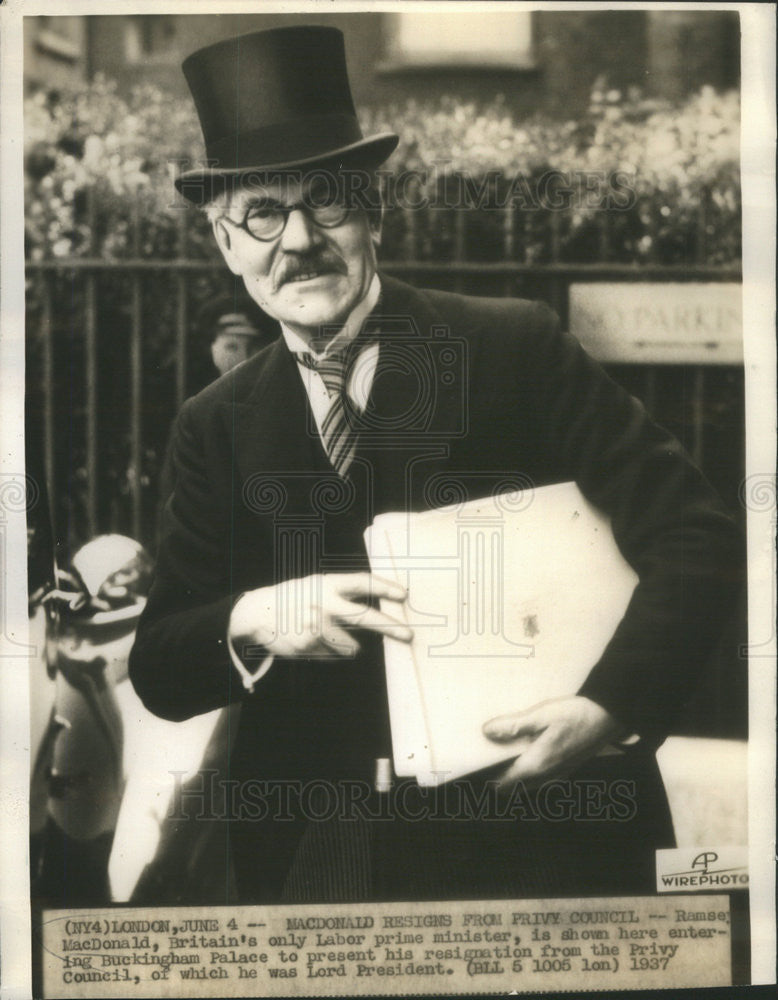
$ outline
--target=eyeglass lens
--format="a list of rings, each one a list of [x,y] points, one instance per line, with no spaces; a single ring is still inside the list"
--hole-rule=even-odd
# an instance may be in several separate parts
[[[325,228],[339,226],[345,219],[348,213],[348,208],[343,198],[336,195],[319,195],[309,197],[303,202],[289,206],[276,202],[263,202],[252,205],[247,212],[243,224],[250,234],[260,239],[271,239],[279,235],[285,227],[289,215],[296,210],[302,210],[318,225]]]

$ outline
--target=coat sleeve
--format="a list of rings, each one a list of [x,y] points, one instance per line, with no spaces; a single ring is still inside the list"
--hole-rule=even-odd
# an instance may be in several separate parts
[[[233,593],[231,574],[230,516],[212,483],[204,443],[191,400],[184,405],[173,430],[172,459],[176,473],[176,488],[164,507],[156,575],[145,610],[141,616],[129,662],[130,679],[145,705],[156,715],[178,721],[225,705],[241,696],[243,690],[227,649],[227,629],[232,606],[238,595]]]
[[[550,481],[576,480],[586,498],[610,516],[614,535],[622,552],[640,578],[625,615],[603,655],[579,691],[604,707],[632,732],[657,745],[663,739],[695,687],[744,583],[744,546],[737,526],[710,485],[674,438],[651,419],[639,401],[615,384],[570,335],[560,333],[554,314],[542,307],[544,333],[536,342],[530,379],[536,433],[547,458]]]

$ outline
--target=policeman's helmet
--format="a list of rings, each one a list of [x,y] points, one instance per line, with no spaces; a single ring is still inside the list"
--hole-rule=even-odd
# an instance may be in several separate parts
[[[153,561],[142,545],[129,537],[117,534],[105,534],[92,539],[81,547],[72,558],[68,570],[57,570],[58,587],[56,593],[64,622],[87,627],[132,630],[145,605],[152,579]]]

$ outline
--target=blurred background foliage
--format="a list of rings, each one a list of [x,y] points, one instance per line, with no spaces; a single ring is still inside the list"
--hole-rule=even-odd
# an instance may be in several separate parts
[[[482,106],[449,98],[433,106],[420,101],[361,110],[364,131],[396,130],[402,140],[386,168],[396,177],[414,174],[403,187],[406,203],[429,202],[430,208],[414,210],[412,224],[400,207],[390,208],[386,216],[385,257],[405,256],[409,223],[415,227],[417,259],[451,260],[456,251],[452,204],[458,179],[467,178],[470,194],[465,252],[468,260],[505,260],[502,216],[493,209],[511,195],[519,217],[512,253],[517,260],[539,264],[552,258],[576,263],[607,259],[622,262],[730,264],[740,258],[739,135],[739,98],[736,92],[721,94],[708,87],[680,105],[643,99],[639,92],[608,90],[604,80],[592,92],[588,114],[573,122],[536,117],[517,121],[500,98]],[[26,102],[27,257],[34,262],[51,257],[90,256],[117,260],[128,257],[208,257],[215,253],[205,221],[191,212],[172,188],[172,178],[182,164],[202,162],[202,143],[192,107],[149,85],[136,88],[125,99],[111,80],[101,77],[71,94],[33,94]],[[591,191],[592,177],[617,178],[621,193],[630,195],[611,204]],[[700,213],[704,213],[704,246],[700,245]],[[527,197],[528,191],[541,194],[539,205]],[[180,215],[187,214],[185,243]],[[603,215],[607,215],[607,238],[603,241]]]

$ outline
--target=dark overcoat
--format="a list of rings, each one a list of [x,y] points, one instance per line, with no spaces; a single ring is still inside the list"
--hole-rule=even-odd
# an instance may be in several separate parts
[[[379,333],[379,360],[367,408],[361,418],[357,457],[346,482],[336,476],[323,449],[296,364],[282,338],[185,403],[174,431],[175,488],[166,508],[156,577],[131,656],[130,676],[145,705],[165,718],[182,719],[240,699],[244,707],[231,761],[233,841],[239,884],[245,900],[476,897],[650,891],[652,849],[673,842],[667,807],[653,755],[694,688],[737,586],[740,543],[732,519],[682,448],[565,333],[546,305],[513,299],[485,299],[417,289],[383,276],[379,311],[369,321]],[[466,784],[467,816],[440,808],[440,794],[403,786],[403,806],[382,819],[343,817],[344,797],[374,817],[375,796],[353,791],[372,781],[375,758],[391,756],[380,638],[363,633],[361,652],[350,661],[278,660],[252,693],[245,692],[230,658],[226,639],[231,606],[243,591],[311,573],[366,569],[363,531],[378,512],[421,509],[498,490],[571,481],[610,518],[617,543],[640,577],[627,614],[580,691],[609,710],[640,743],[623,754],[594,760],[572,776],[580,788],[557,781],[552,804],[528,792],[508,819],[483,816],[488,773]],[[594,788],[606,805],[588,817]]]

